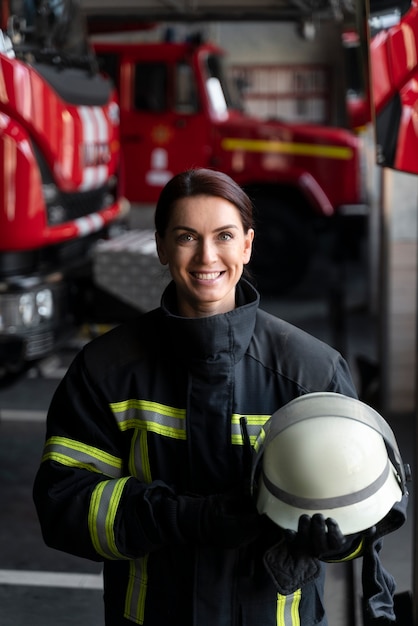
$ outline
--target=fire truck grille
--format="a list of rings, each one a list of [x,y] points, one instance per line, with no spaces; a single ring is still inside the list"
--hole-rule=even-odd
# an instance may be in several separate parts
[[[106,186],[101,188],[78,193],[60,193],[59,198],[48,206],[48,222],[50,226],[61,224],[99,211],[107,206],[113,201],[113,197]]]
[[[41,332],[33,333],[27,338],[26,349],[26,358],[29,360],[40,358],[48,354],[53,350],[54,344],[54,335],[50,330],[42,331]]]

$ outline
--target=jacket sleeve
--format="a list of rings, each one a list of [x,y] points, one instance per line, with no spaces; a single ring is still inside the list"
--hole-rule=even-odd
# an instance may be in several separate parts
[[[42,458],[33,487],[33,496],[45,542],[50,547],[93,560],[136,558],[158,548],[166,542],[154,517],[154,508],[165,494],[172,494],[170,487],[158,482],[148,484],[141,482],[130,474],[122,458],[123,440],[108,404],[91,380],[85,366],[82,352],[76,358],[55,392],[48,412],[46,438]],[[175,520],[172,519],[172,535],[176,536]]]
[[[357,398],[358,394],[347,362],[338,352],[337,354],[335,365],[334,373],[328,388],[326,391],[331,392],[339,393],[350,397]]]

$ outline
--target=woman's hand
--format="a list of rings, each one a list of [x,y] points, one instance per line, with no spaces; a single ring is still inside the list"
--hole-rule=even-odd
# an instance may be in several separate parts
[[[297,532],[286,530],[285,532],[287,540],[291,543],[293,547],[313,557],[324,560],[343,555],[353,549],[354,544],[361,539],[361,534],[349,535],[344,535],[341,530],[337,522],[332,518],[325,518],[322,514],[316,513],[311,518],[308,514],[300,515]]]

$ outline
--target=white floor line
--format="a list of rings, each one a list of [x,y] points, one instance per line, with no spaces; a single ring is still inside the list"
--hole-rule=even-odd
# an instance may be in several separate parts
[[[0,585],[11,585],[45,587],[74,588],[82,589],[103,590],[103,585],[102,574],[69,573],[42,571],[16,570],[0,570]]]
[[[17,421],[40,422],[46,422],[46,418],[47,410],[40,411],[34,410],[3,409],[0,409],[0,421]]]

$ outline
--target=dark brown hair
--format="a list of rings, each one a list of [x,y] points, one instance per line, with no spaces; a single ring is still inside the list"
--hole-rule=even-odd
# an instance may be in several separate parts
[[[201,195],[219,197],[232,203],[239,211],[245,234],[253,225],[253,209],[252,204],[248,196],[236,182],[227,175],[221,172],[208,169],[200,168],[198,169],[190,169],[174,176],[163,189],[158,200],[155,213],[155,228],[160,237],[164,237],[171,213],[177,201],[183,198]]]

